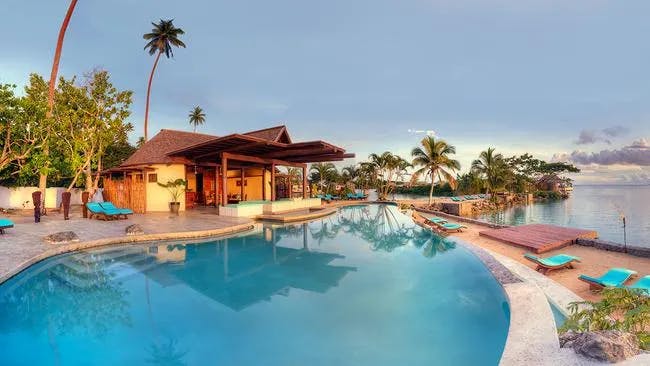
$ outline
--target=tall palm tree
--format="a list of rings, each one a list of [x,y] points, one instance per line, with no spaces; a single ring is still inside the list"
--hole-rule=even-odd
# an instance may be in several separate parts
[[[143,38],[148,41],[144,48],[151,55],[157,54],[149,77],[146,100],[144,128],[144,140],[148,141],[148,121],[150,94],[153,77],[161,55],[163,54],[168,58],[173,58],[173,52],[172,47],[181,47],[185,48],[186,46],[178,37],[184,34],[183,30],[173,25],[173,19],[168,20],[162,20],[158,23],[151,23],[154,27],[150,33],[144,33]]]
[[[336,172],[336,166],[332,163],[316,163],[311,165],[310,172],[314,172],[317,173],[319,180],[319,184],[321,192],[325,186],[326,181],[328,181]]]
[[[65,16],[59,31],[50,77],[48,93],[48,106],[46,116],[47,118],[51,118],[53,113],[55,88],[56,81],[58,73],[60,59],[64,40],[67,29],[78,0],[72,0],[69,5]],[[41,192],[41,198],[43,202],[42,207],[42,213],[46,213],[45,207],[47,180],[50,163],[48,158],[49,154],[49,146],[46,140],[44,141],[43,148],[43,154],[46,159],[39,175],[39,189]]]
[[[479,159],[473,160],[471,168],[472,171],[485,177],[485,182],[487,190],[487,193],[491,193],[493,189],[498,188],[503,179],[505,171],[505,164],[503,156],[499,153],[495,153],[495,148],[491,147],[484,151],[479,154]]]
[[[429,198],[429,204],[432,203],[433,190],[436,176],[439,182],[446,180],[453,188],[457,184],[452,172],[460,170],[460,165],[459,161],[449,157],[457,152],[454,146],[441,139],[436,140],[433,136],[427,136],[421,140],[421,147],[415,147],[411,153],[413,160],[412,165],[421,168],[412,173],[416,176],[424,175],[431,178],[431,184]]]
[[[193,127],[193,131],[196,132],[197,126],[201,125],[205,122],[206,118],[206,115],[200,106],[196,106],[190,113],[188,116],[189,118],[189,123],[194,126]]]

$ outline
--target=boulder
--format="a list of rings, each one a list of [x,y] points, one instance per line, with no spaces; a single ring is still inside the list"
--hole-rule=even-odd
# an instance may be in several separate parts
[[[143,229],[140,225],[136,224],[132,224],[125,228],[125,232],[127,236],[142,235],[144,234],[144,230]]]
[[[606,330],[602,331],[596,331],[579,333],[571,332],[564,333],[560,338],[560,342],[563,347],[569,348],[573,348],[575,352],[589,358],[603,362],[611,362],[613,363],[622,361],[629,357],[636,355],[640,352],[637,338],[635,334],[614,330]]]
[[[80,240],[76,233],[71,231],[67,231],[63,232],[58,232],[44,237],[44,239],[47,243],[54,244],[61,244],[75,242],[79,242]]]

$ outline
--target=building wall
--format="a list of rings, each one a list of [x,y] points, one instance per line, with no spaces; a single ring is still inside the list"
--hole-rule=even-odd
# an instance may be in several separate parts
[[[263,186],[262,168],[247,168],[244,172],[246,182],[244,188],[245,200],[262,200]],[[241,190],[241,186],[237,184],[241,179],[241,174],[239,170],[228,170],[227,189],[228,195],[239,194]],[[266,181],[267,186],[266,199],[270,200],[270,185],[267,183],[270,182],[270,174],[268,171],[265,177],[269,177]]]
[[[156,170],[154,171],[148,172],[145,182],[146,182],[146,208],[147,212],[163,212],[169,210],[169,203],[172,200],[170,194],[166,188],[161,187],[155,182],[149,182],[149,175],[153,174],[157,174],[157,182],[164,183],[178,179],[185,179],[185,166],[182,164],[172,164],[170,165],[158,164],[150,166]],[[179,196],[179,202],[181,202],[180,210],[185,211],[185,195],[184,193]]]

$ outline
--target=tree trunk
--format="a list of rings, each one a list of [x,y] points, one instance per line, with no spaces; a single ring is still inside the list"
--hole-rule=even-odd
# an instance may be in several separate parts
[[[429,205],[433,204],[432,203],[432,198],[434,186],[434,178],[432,174],[432,180],[430,188],[429,197]]]
[[[149,111],[150,95],[152,82],[155,71],[161,55],[163,51],[159,51],[157,55],[154,62],[151,73],[149,78],[147,91],[145,111],[144,130],[144,141],[146,142],[148,139],[148,117]]]
[[[50,77],[48,95],[48,108],[46,118],[51,118],[53,113],[55,85],[58,73],[60,59],[66,31],[78,0],[72,0],[69,6],[59,31]],[[44,171],[39,174],[39,189],[42,193],[42,208],[43,214],[46,214],[45,203],[48,172],[47,172],[50,163],[48,159],[49,155],[49,148],[47,148],[47,141],[45,141],[45,146],[43,154],[46,157]]]

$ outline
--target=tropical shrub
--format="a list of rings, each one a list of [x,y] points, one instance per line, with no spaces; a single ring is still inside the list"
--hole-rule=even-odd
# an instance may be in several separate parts
[[[569,309],[570,315],[558,332],[562,333],[571,330],[580,332],[606,330],[618,330],[633,333],[639,338],[639,346],[646,350],[650,349],[650,299],[644,291],[622,288],[607,288],[602,291],[602,298],[599,302],[585,301],[569,303]]]

